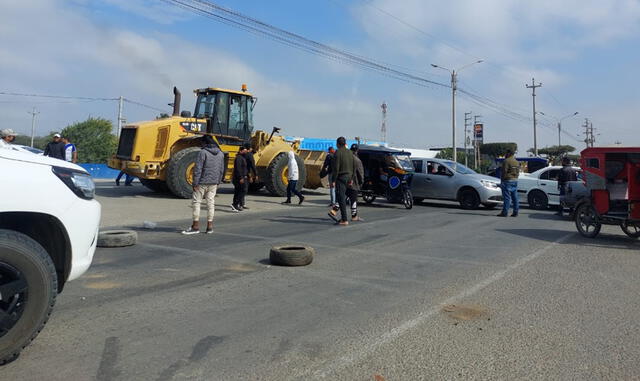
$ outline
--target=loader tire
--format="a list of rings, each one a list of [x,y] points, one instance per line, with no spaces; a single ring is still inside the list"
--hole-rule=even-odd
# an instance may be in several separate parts
[[[288,160],[287,153],[284,152],[277,155],[269,165],[266,172],[265,186],[271,195],[283,197],[286,196],[286,190],[288,183],[285,173],[288,167]],[[299,175],[298,183],[296,187],[298,191],[301,191],[306,180],[306,169],[304,165],[304,161],[297,155],[295,155],[296,161],[298,165]]]
[[[167,171],[166,183],[170,191],[177,197],[186,199],[191,198],[193,192],[192,185],[192,171],[201,148],[197,147],[189,147],[178,152],[170,159]]]
[[[161,180],[153,179],[143,179],[141,178],[139,179],[142,185],[151,190],[158,193],[165,193],[169,192],[169,189],[166,182]]]

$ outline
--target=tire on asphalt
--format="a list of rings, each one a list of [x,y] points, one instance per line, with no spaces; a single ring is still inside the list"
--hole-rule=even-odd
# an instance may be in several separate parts
[[[193,192],[192,185],[192,171],[201,148],[197,147],[190,147],[180,151],[173,155],[169,162],[167,170],[166,184],[167,184],[169,190],[177,197],[186,199],[191,198]]]
[[[289,245],[285,245],[281,246],[275,246],[270,249],[270,263],[274,265],[283,266],[305,266],[312,263],[315,252],[313,248],[307,246]]]
[[[119,247],[123,247],[135,245],[138,237],[137,232],[129,230],[108,230],[99,232],[97,244],[98,247],[112,248]]]
[[[528,202],[530,208],[537,210],[546,210],[548,207],[548,199],[547,195],[543,192],[539,190],[534,190],[529,193],[527,198]]]
[[[625,221],[620,224],[621,228],[625,234],[631,238],[635,239],[640,238],[640,223],[633,223]]]
[[[49,255],[41,245],[29,237],[21,233],[9,230],[0,229],[0,283],[0,287],[4,290],[1,296],[0,306],[1,316],[7,313],[14,316],[3,319],[4,323],[0,325],[0,366],[16,359],[23,348],[27,346],[40,332],[48,320],[54,305],[57,294],[57,276],[55,267]]]
[[[480,198],[477,192],[473,189],[464,189],[460,191],[459,200],[460,205],[463,209],[470,210],[477,209],[480,204]]]
[[[269,165],[266,172],[265,185],[271,195],[282,197],[286,196],[286,190],[288,182],[284,174],[288,167],[288,157],[286,152],[282,152],[275,157]],[[295,156],[299,172],[299,179],[296,187],[298,191],[302,191],[306,178],[306,169],[304,165],[304,161],[297,155]]]
[[[602,225],[595,209],[591,204],[587,203],[581,203],[576,209],[574,215],[576,227],[579,233],[583,236],[587,238],[594,238],[598,235],[601,230]]]
[[[152,179],[143,179],[141,178],[139,179],[142,185],[155,192],[160,193],[167,193],[170,191],[168,187],[166,182],[162,180]]]

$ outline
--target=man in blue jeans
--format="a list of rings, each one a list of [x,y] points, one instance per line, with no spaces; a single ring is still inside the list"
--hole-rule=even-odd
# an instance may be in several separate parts
[[[505,157],[505,159],[502,164],[501,181],[501,186],[503,198],[503,208],[501,213],[496,216],[501,217],[507,217],[508,215],[509,208],[513,203],[513,210],[512,217],[517,217],[519,212],[519,202],[517,188],[517,182],[519,175],[520,167],[511,150],[507,150]]]

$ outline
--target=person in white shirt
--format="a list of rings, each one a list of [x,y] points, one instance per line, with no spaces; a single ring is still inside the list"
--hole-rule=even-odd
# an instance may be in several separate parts
[[[0,149],[12,149],[11,144],[15,139],[17,135],[12,129],[2,129],[4,130],[0,130]]]
[[[295,155],[293,151],[287,151],[288,159],[288,172],[287,199],[281,204],[291,204],[292,193],[298,196],[299,200],[298,204],[302,204],[305,198],[297,189],[297,183],[299,179],[299,170],[298,165],[296,161]]]
[[[71,143],[68,138],[69,137],[62,137],[61,139],[64,144],[64,147],[65,161],[70,162],[77,163],[77,155],[78,157],[77,150],[75,144]]]

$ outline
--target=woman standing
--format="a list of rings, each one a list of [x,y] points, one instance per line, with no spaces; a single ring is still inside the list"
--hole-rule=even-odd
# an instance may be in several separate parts
[[[304,200],[304,196],[297,190],[297,184],[299,177],[299,171],[294,152],[292,151],[288,151],[288,174],[287,199],[282,204],[291,204],[291,199],[292,193],[299,197],[299,204],[302,204]]]

